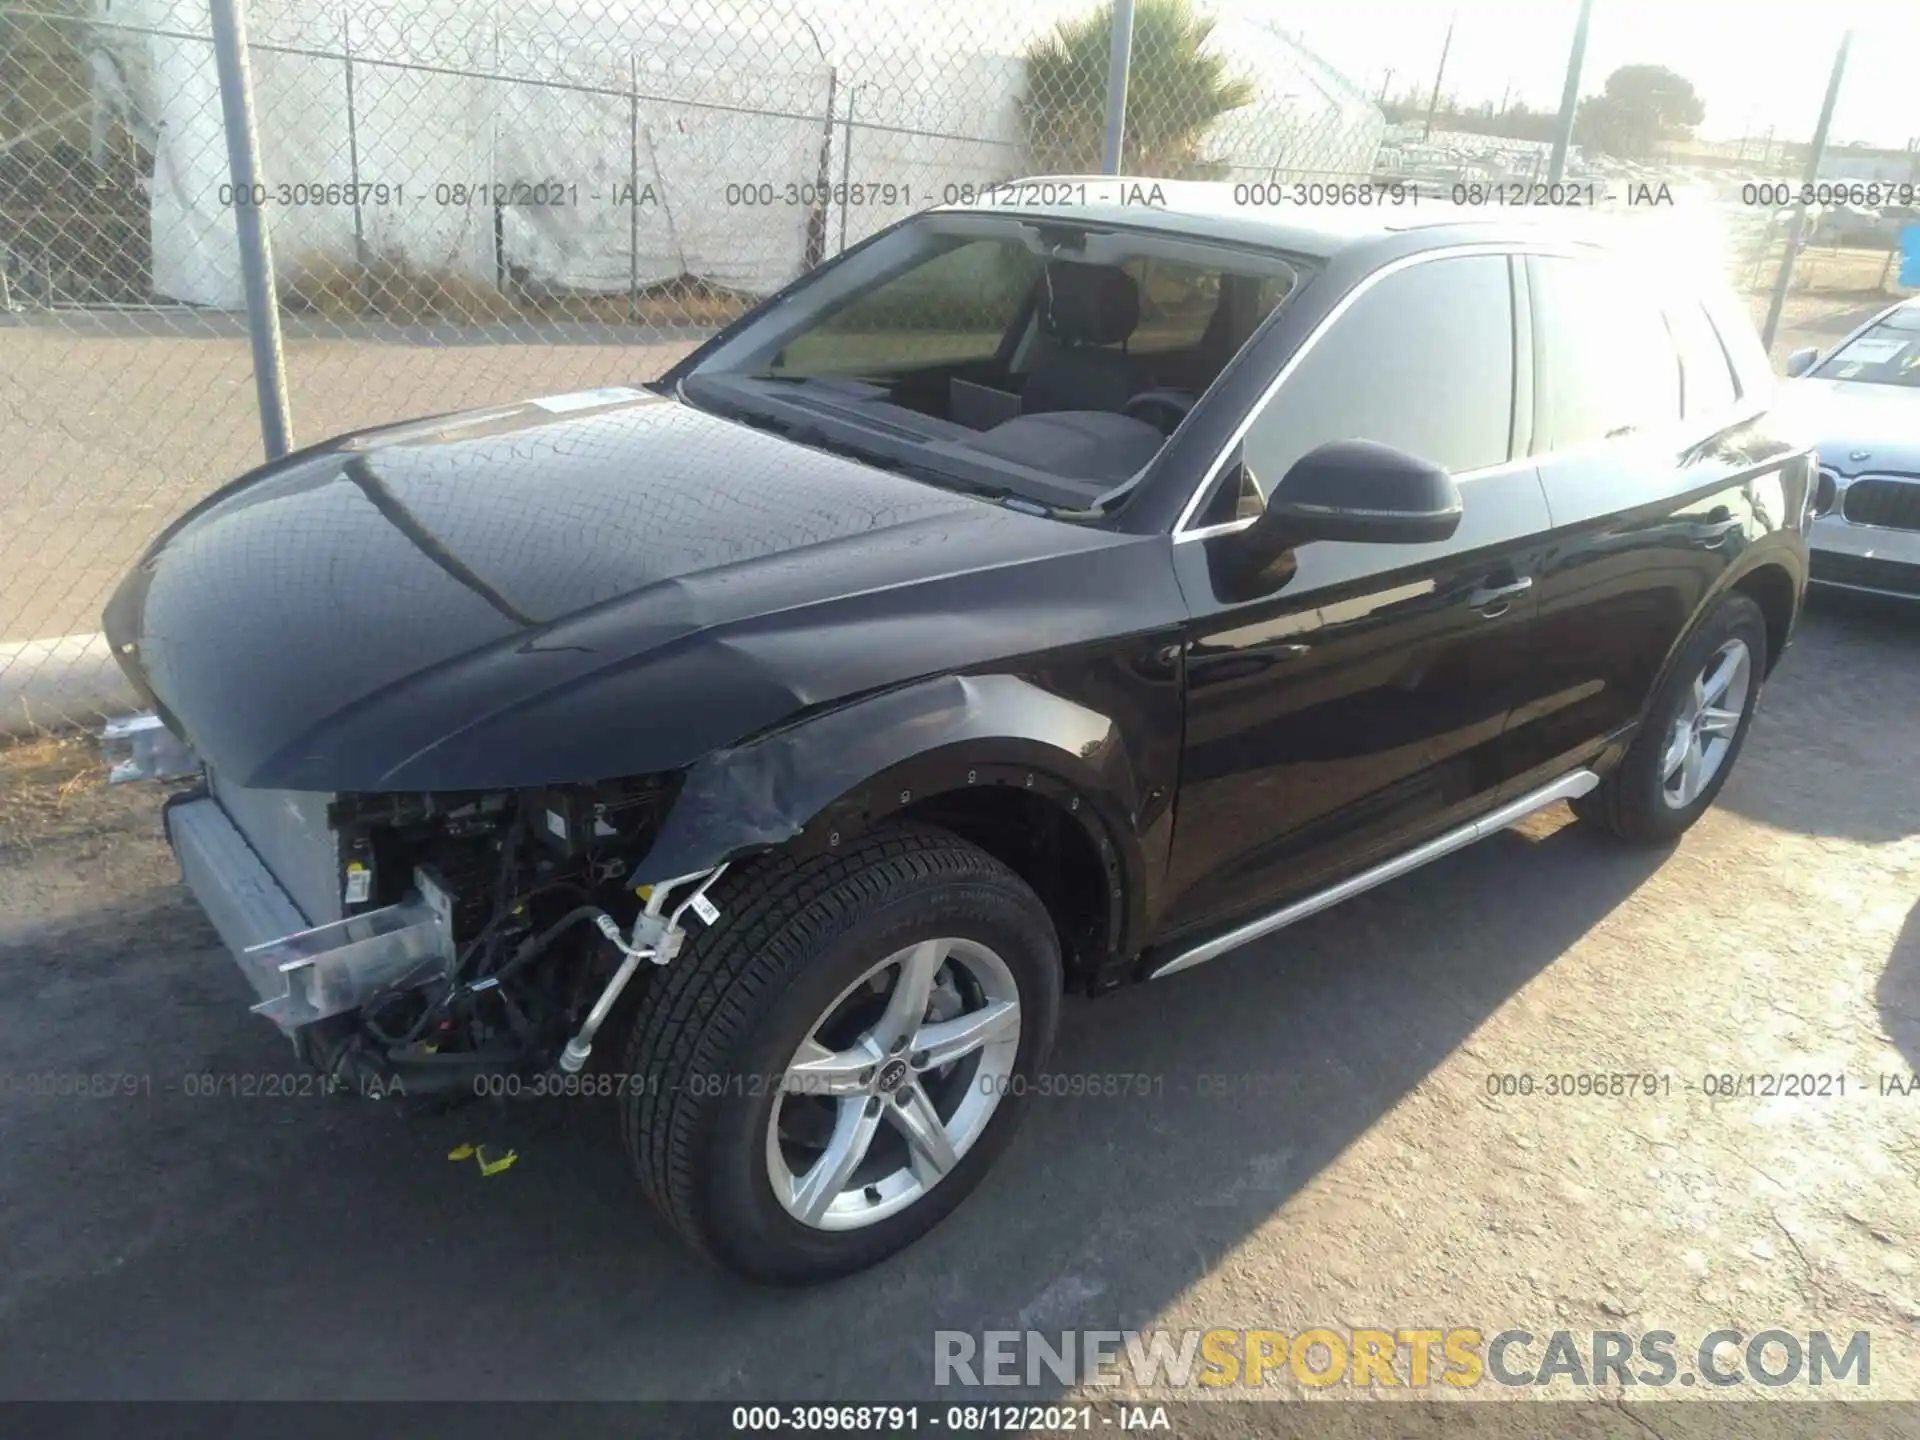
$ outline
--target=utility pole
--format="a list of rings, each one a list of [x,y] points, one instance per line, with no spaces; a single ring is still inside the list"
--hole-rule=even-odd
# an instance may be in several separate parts
[[[1440,95],[1441,86],[1455,25],[1457,18],[1457,11],[1450,18],[1437,69],[1423,134],[1423,140],[1430,139],[1434,117]]]
[[[1387,67],[1381,83],[1377,104],[1384,106],[1386,102],[1391,81],[1396,71],[1391,67]]]
[[[1548,183],[1555,186],[1563,181],[1567,155],[1571,142],[1578,102],[1580,80],[1590,23],[1592,0],[1581,0],[1564,85],[1561,105],[1549,167]]]
[[[1850,28],[1842,36],[1834,61],[1815,132],[1809,148],[1803,183],[1809,188],[1818,180],[1819,170],[1854,34]],[[1795,206],[1785,249],[1762,334],[1763,343],[1770,351],[1775,338],[1779,320],[1790,285],[1803,231],[1806,207],[1803,200]]]

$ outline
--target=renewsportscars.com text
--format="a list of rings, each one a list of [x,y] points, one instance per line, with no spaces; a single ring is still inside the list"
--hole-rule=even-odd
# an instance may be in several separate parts
[[[1694,1387],[1870,1385],[1871,1333],[1716,1330],[1690,1342],[1669,1331],[1550,1331],[1405,1327],[1392,1329],[1310,1328],[1291,1333],[1264,1329],[935,1332],[933,1375],[935,1386],[1114,1385],[1212,1389],[1277,1385],[1427,1388],[1598,1386]]]

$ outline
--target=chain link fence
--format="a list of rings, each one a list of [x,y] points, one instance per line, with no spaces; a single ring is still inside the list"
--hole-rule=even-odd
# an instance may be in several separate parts
[[[251,204],[265,221],[284,352],[284,395],[293,444],[422,413],[655,377],[703,338],[794,277],[906,215],[1026,174],[1097,172],[1110,118],[1113,0],[985,0],[966,7],[888,0],[253,0],[243,19],[258,167],[251,183],[234,183],[210,0],[0,0],[0,709],[5,727],[83,718],[113,704],[114,674],[95,631],[110,588],[170,517],[262,458],[262,428],[236,212]],[[1385,125],[1369,99],[1276,25],[1259,0],[1122,0],[1132,22],[1123,141],[1128,172],[1186,178],[1365,178]]]

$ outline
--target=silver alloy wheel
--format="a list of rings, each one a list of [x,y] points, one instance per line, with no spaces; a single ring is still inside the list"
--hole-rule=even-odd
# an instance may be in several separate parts
[[[1673,723],[1661,761],[1662,796],[1670,807],[1681,810],[1695,801],[1724,766],[1751,694],[1753,669],[1751,652],[1745,640],[1735,637],[1719,647],[1692,684]]]
[[[768,1171],[777,1199],[798,1221],[822,1230],[850,1230],[874,1224],[913,1205],[951,1170],[984,1133],[1007,1088],[1022,1034],[1018,989],[1010,968],[996,952],[973,940],[946,938],[922,942],[887,956],[841,993],[809,1030],[782,1077],[766,1135]],[[815,1121],[813,1143],[805,1136],[806,1119]]]

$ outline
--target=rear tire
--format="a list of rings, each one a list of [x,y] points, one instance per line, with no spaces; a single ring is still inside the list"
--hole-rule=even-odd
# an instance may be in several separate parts
[[[918,1239],[963,1201],[1011,1138],[1036,1075],[1050,1054],[1064,984],[1052,919],[1028,886],[995,858],[945,831],[914,825],[875,832],[834,855],[805,860],[771,855],[730,872],[711,893],[722,914],[661,971],[636,1020],[626,1054],[621,1127],[632,1164],[646,1194],[691,1248],[755,1281],[808,1284],[868,1267]]]
[[[1769,649],[1765,618],[1755,601],[1736,592],[1710,610],[1685,642],[1649,707],[1641,727],[1622,760],[1595,790],[1571,803],[1577,816],[1630,843],[1656,845],[1677,840],[1715,800],[1742,748],[1756,708]]]

